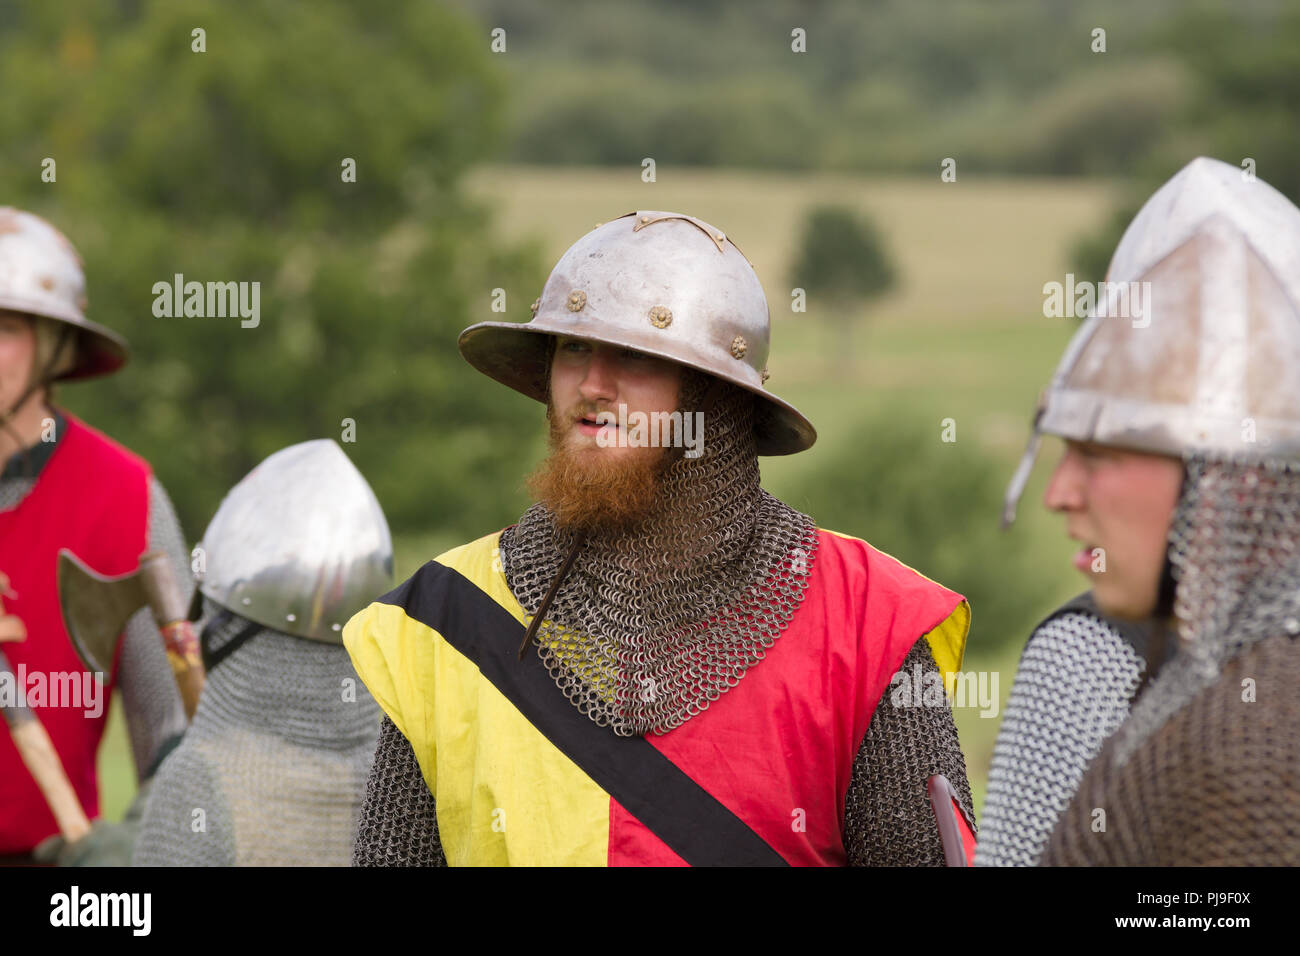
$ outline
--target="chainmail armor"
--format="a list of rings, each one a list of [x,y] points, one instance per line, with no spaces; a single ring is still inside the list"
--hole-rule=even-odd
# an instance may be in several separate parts
[[[417,866],[448,866],[440,840],[435,801],[426,784],[411,745],[386,715],[382,721],[378,743],[361,813],[352,862],[354,866],[410,867]]]
[[[35,484],[35,478],[10,477],[0,480],[0,511],[13,509],[28,495]]]
[[[867,732],[855,758],[846,799],[843,838],[849,866],[946,866],[943,846],[926,787],[930,776],[943,773],[957,794],[968,824],[975,833],[975,818],[964,758],[950,706],[894,706],[888,686],[878,703]],[[913,646],[899,670],[913,676],[918,665],[924,681],[940,674],[926,639],[921,637]]]
[[[1170,555],[1177,582],[1174,605],[1180,650],[1137,699],[1128,721],[1115,733],[1089,771],[1072,806],[1060,822],[1044,862],[1069,863],[1082,860],[1128,865],[1295,864],[1300,861],[1300,780],[1300,735],[1296,636],[1300,634],[1300,466],[1191,459],[1170,532]],[[1092,833],[1089,824],[1095,808],[1107,811],[1107,833]],[[1243,681],[1254,680],[1256,700],[1247,701]]]
[[[356,827],[379,727],[380,709],[358,678],[344,647],[295,637],[269,628],[262,628],[211,671],[195,717],[180,746],[165,759],[153,781],[133,862],[139,865],[348,865]],[[216,652],[250,622],[235,615],[217,627],[208,647]],[[205,599],[205,620],[218,609]],[[195,820],[201,816],[205,829],[195,830]]]
[[[660,501],[654,512],[632,530],[588,535],[537,632],[537,650],[556,684],[583,714],[623,736],[666,733],[707,708],[709,703],[735,686],[781,634],[802,601],[818,542],[813,521],[761,489],[754,434],[754,399],[741,389],[728,388],[712,408],[704,410],[705,438],[699,458],[676,457],[663,474]],[[531,621],[570,550],[575,534],[558,528],[548,508],[538,503],[500,537],[500,552],[507,583]],[[700,409],[710,378],[687,372],[682,387],[682,409]]]
[[[1131,645],[1099,616],[1085,611],[1072,611],[1054,616],[1035,630],[1022,653],[993,753],[976,862],[977,866],[1036,866],[1057,821],[1075,793],[1086,770],[1107,737],[1114,732],[1128,715],[1130,703],[1146,665]]]
[[[187,722],[182,700],[165,649],[163,640],[149,608],[143,608],[129,618],[125,630],[118,672],[118,682],[138,780],[145,781],[157,767],[165,752],[185,733]],[[189,557],[180,525],[169,498],[158,479],[152,478],[150,485],[148,538],[150,551],[165,551],[170,559],[174,580],[185,583],[191,580]]]
[[[1114,760],[1118,734],[1108,741],[1059,824],[1044,855],[1043,865],[1088,866],[1299,866],[1300,857],[1300,715],[1300,649],[1295,638],[1281,635],[1256,642],[1227,663],[1216,682],[1198,691],[1182,708],[1142,741],[1121,765]],[[1243,702],[1243,680],[1255,680],[1256,701]],[[1096,809],[1105,810],[1105,832],[1095,832]],[[1155,682],[1139,701],[1155,690]]]

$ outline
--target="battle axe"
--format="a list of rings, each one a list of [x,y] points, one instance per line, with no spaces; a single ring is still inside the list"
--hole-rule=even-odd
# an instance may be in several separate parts
[[[137,571],[116,577],[103,576],[90,569],[68,549],[61,549],[57,575],[59,600],[66,630],[75,648],[90,670],[101,673],[110,672],[118,638],[131,615],[144,606],[149,607],[163,637],[166,652],[181,694],[187,717],[192,719],[205,681],[205,675],[198,642],[188,615],[189,601],[183,597],[172,573],[169,557],[163,552],[146,552]]]

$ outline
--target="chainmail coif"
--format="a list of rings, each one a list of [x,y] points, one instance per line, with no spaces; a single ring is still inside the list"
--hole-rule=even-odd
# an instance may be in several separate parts
[[[1194,459],[1187,462],[1187,477],[1170,532],[1170,556],[1177,580],[1175,607],[1180,644],[1177,656],[1164,667],[1133,706],[1132,715],[1104,747],[1058,827],[1043,861],[1047,864],[1112,863],[1131,865],[1300,864],[1300,644],[1300,468]],[[1090,825],[1095,809],[1107,810],[1108,831],[1095,833]]]
[[[754,400],[743,390],[728,387],[704,414],[703,454],[692,459],[678,453],[662,475],[661,493],[652,514],[630,530],[589,533],[537,632],[538,653],[558,686],[581,712],[622,736],[666,733],[685,722],[734,686],[776,641],[802,600],[818,542],[813,521],[761,489],[754,434]],[[500,537],[501,562],[509,587],[531,620],[576,540],[574,533],[558,527],[550,510],[538,503]],[[682,386],[682,410],[702,409],[711,379],[688,370]]]

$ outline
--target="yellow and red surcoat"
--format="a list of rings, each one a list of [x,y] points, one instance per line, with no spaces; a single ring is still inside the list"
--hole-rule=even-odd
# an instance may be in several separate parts
[[[496,552],[499,532],[445,553],[357,615],[346,626],[343,639],[366,686],[412,747],[435,802],[442,845],[450,865],[841,865],[846,861],[841,832],[852,764],[881,695],[915,641],[924,635],[944,676],[959,669],[971,617],[967,601],[858,539],[822,530],[804,599],[784,633],[738,684],[685,723],[664,735],[622,738],[581,714],[555,685],[534,651],[517,659],[527,617],[506,583]]]

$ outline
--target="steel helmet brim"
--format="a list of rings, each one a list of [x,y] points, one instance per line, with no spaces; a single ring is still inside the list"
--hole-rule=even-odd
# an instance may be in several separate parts
[[[791,404],[739,377],[722,374],[706,357],[684,355],[679,347],[671,352],[648,347],[643,340],[605,328],[589,327],[583,322],[570,322],[560,329],[540,319],[527,323],[503,322],[481,322],[464,330],[458,340],[459,351],[469,364],[492,379],[542,403],[547,401],[549,337],[564,335],[588,339],[637,351],[667,360],[726,381],[758,397],[755,427],[758,454],[764,456],[788,455],[806,450],[815,443],[817,435],[813,424]]]

